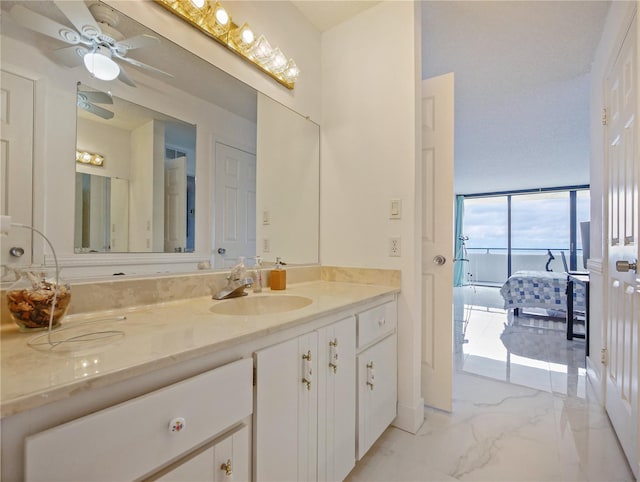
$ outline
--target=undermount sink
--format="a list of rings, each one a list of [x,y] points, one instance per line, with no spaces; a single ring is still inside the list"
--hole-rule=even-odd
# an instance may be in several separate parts
[[[299,309],[307,306],[312,303],[312,299],[307,297],[292,295],[272,295],[252,296],[250,295],[245,297],[229,299],[217,303],[209,309],[211,312],[225,315],[255,315],[280,313]]]

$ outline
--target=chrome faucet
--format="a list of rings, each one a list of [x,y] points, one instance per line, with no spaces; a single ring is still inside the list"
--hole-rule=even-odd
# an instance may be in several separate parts
[[[243,260],[232,269],[230,274],[227,278],[227,286],[212,296],[213,299],[219,300],[244,296],[248,295],[244,288],[251,287],[254,282],[252,278],[247,276],[246,270]]]

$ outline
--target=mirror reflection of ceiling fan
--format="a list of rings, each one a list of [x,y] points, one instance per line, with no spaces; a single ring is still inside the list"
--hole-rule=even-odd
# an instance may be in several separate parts
[[[83,1],[74,1],[54,0],[54,3],[76,29],[71,28],[31,10],[20,4],[13,6],[10,11],[10,15],[19,25],[72,45],[68,47],[54,50],[53,54],[64,66],[71,67],[84,65],[91,75],[99,79],[108,81],[117,79],[133,87],[137,86],[127,74],[122,63],[126,63],[142,69],[172,77],[173,75],[129,57],[128,52],[134,49],[157,46],[160,42],[159,38],[146,34],[142,34],[125,39],[116,29],[120,19],[116,12],[103,4],[95,3],[88,7]]]
[[[108,93],[97,91],[83,91],[78,89],[77,94],[77,106],[84,110],[107,120],[114,117],[115,113],[95,104],[113,104],[112,96]]]

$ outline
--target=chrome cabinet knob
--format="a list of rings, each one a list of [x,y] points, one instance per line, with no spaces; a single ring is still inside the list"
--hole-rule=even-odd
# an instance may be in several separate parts
[[[14,257],[20,257],[24,255],[24,249],[20,247],[11,247],[9,250],[10,255]]]

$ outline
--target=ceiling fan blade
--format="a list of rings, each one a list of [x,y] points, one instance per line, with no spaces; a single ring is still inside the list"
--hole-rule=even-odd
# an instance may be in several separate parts
[[[80,34],[88,38],[92,39],[101,34],[101,29],[83,0],[54,0],[56,5],[69,20],[78,30]]]
[[[119,80],[128,85],[132,87],[137,87],[135,83],[128,75],[125,70],[121,65],[120,68],[120,73],[118,77]]]
[[[114,113],[108,110],[90,103],[79,101],[77,105],[82,109],[100,117],[106,119],[110,119],[114,117]]]
[[[87,48],[77,45],[72,46],[59,49],[55,50],[51,53],[64,65],[71,68],[79,66],[83,64],[83,59],[85,54],[89,52]]]
[[[126,51],[134,49],[153,46],[157,46],[160,42],[158,38],[151,35],[146,34],[142,34],[119,41],[114,44],[114,48],[123,55]]]
[[[82,100],[88,103],[107,104],[113,104],[113,100],[111,96],[107,93],[99,91],[78,91],[78,101]]]
[[[171,77],[175,77],[171,74],[154,67],[131,58],[120,55],[117,52],[115,56],[118,59],[126,62],[137,67],[155,72],[161,74]]]
[[[73,30],[68,27],[30,10],[21,5],[15,5],[10,11],[11,18],[24,27],[48,36],[65,42],[71,44],[77,44],[81,42],[81,37],[79,33]]]

